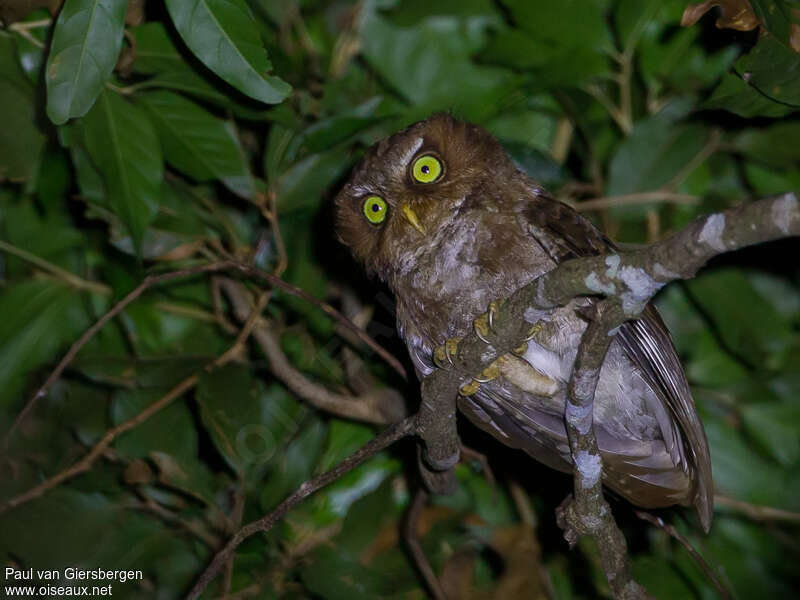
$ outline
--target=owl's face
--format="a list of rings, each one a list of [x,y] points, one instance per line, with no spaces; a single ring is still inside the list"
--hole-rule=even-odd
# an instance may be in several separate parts
[[[491,192],[503,181],[513,177],[517,171],[503,149],[491,135],[480,127],[459,121],[446,114],[437,114],[381,141],[370,149],[336,198],[336,227],[339,238],[369,270],[388,280],[392,273],[412,265],[420,252],[440,242],[440,232],[467,206],[494,196]]]

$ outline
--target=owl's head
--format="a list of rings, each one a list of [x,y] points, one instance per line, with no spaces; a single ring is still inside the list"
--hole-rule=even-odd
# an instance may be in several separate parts
[[[386,279],[394,272],[412,266],[418,253],[436,243],[440,233],[464,210],[478,199],[492,197],[498,182],[513,177],[516,169],[498,142],[483,128],[458,120],[447,114],[436,114],[381,141],[370,148],[336,198],[336,228],[339,238],[368,269]]]

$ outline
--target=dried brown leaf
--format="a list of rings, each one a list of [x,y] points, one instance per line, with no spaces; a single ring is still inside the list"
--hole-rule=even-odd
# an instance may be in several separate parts
[[[715,23],[718,28],[726,28],[741,31],[749,31],[758,27],[761,23],[747,0],[708,0],[701,3],[688,5],[683,14],[680,24],[685,27],[692,26],[711,9],[717,5],[720,9],[721,14]]]

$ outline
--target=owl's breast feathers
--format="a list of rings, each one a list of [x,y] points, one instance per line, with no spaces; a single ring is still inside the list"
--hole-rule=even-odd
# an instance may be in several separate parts
[[[612,251],[615,247],[591,223],[567,206],[548,197],[521,173],[527,195],[512,202],[465,202],[453,218],[417,251],[413,261],[387,278],[398,299],[398,325],[420,377],[433,371],[432,349],[449,338],[464,335],[491,300],[503,298],[566,259]],[[655,309],[649,305],[640,319],[622,325],[603,365],[596,393],[594,415],[595,430],[604,462],[604,484],[635,504],[650,508],[676,504],[695,505],[705,530],[711,525],[713,484],[707,442],[684,373],[664,325]],[[574,313],[577,306],[594,300],[578,299],[567,306],[541,316],[546,336],[532,344],[522,366],[510,362],[505,375],[485,385],[474,395],[460,399],[460,408],[474,423],[509,446],[520,448],[550,467],[564,471],[573,469],[564,420],[565,390],[585,323]],[[544,377],[557,384],[554,393],[535,394]]]

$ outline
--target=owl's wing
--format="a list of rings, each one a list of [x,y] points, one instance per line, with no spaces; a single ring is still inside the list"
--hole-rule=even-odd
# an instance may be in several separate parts
[[[640,369],[649,385],[656,393],[669,413],[654,407],[666,448],[675,464],[688,473],[693,467],[696,471],[694,478],[696,490],[693,498],[703,526],[707,531],[710,526],[713,508],[712,498],[713,484],[709,451],[704,429],[697,413],[683,369],[664,323],[655,308],[650,303],[639,319],[624,323],[616,338],[632,362]],[[537,197],[524,208],[523,216],[532,235],[557,264],[572,258],[600,254],[616,249],[615,245],[586,219],[570,207],[546,195],[537,189]]]

